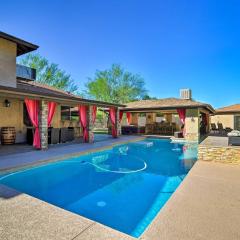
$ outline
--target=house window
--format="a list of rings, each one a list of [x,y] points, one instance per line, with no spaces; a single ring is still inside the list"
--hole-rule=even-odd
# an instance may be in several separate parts
[[[61,120],[66,120],[77,121],[79,120],[78,109],[74,107],[66,106],[61,106]]]
[[[146,113],[139,113],[139,117],[146,117]]]
[[[156,113],[156,117],[164,117],[164,114],[160,113]]]

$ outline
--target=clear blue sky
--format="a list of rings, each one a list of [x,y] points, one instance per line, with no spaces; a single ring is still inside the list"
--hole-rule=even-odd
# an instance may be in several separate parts
[[[69,72],[82,89],[88,77],[92,77],[96,69],[106,69],[113,63],[121,63],[127,70],[140,74],[144,77],[149,94],[160,98],[165,97],[178,97],[180,88],[191,88],[195,99],[207,102],[217,107],[240,102],[240,1],[224,0],[203,0],[199,1],[187,0],[164,1],[158,0],[96,0],[74,1],[70,0],[34,1],[13,1],[9,0],[0,2],[0,30],[40,45],[39,52],[51,61],[59,64],[61,68]]]

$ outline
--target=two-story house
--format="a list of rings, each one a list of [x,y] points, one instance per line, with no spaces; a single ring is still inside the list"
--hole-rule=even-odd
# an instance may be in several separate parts
[[[117,120],[119,113],[118,109],[121,105],[104,102],[85,99],[67,92],[42,84],[36,81],[36,70],[16,64],[16,58],[22,55],[36,50],[38,46],[0,31],[0,118],[1,140],[1,144],[24,143],[37,141],[38,148],[44,149],[48,148],[49,138],[50,133],[49,129],[56,129],[53,132],[55,136],[54,142],[64,142],[83,135],[86,142],[91,142],[93,138],[92,130],[94,114],[96,115],[96,107],[100,107],[109,108],[116,120],[112,119],[114,128],[117,129]],[[78,107],[82,117],[76,116],[76,111],[71,110]]]

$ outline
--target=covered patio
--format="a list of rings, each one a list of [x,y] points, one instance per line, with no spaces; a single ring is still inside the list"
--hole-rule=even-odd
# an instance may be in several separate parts
[[[119,125],[119,107],[123,107],[124,105],[115,104],[104,102],[85,99],[75,95],[36,82],[17,79],[17,88],[0,86],[0,100],[1,104],[0,108],[1,112],[0,119],[1,139],[0,156],[2,152],[21,151],[25,152],[32,148],[45,150],[55,145],[73,143],[73,144],[90,143],[107,140],[110,136],[94,136],[93,131],[96,117],[97,109],[103,107],[108,110],[110,121],[112,128],[111,136],[116,139],[120,134]],[[72,109],[78,109],[77,113]]]
[[[210,105],[192,100],[193,99],[170,98],[165,99],[151,100],[143,100],[129,103],[125,108],[121,109],[122,113],[126,113],[126,120],[122,122],[122,134],[154,134],[178,138],[183,138],[188,141],[200,141],[203,137],[209,133],[210,127],[210,123],[209,118],[210,114],[214,112],[214,110]]]

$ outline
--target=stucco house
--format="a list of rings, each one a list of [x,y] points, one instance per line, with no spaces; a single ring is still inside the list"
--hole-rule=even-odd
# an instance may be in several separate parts
[[[123,107],[123,105],[85,99],[70,93],[36,82],[36,70],[16,64],[17,57],[35,50],[39,47],[36,45],[2,32],[0,32],[0,120],[1,140],[2,144],[13,141],[17,143],[32,141],[36,148],[43,149],[47,149],[50,135],[49,129],[57,135],[62,133],[62,141],[83,136],[85,142],[89,142],[93,141],[93,135],[92,131],[94,122],[96,117],[96,111],[97,107],[101,107],[108,108],[110,113],[110,117],[113,127],[113,134],[116,138],[119,132],[118,127],[119,107]],[[80,114],[74,115],[72,109],[78,107]]]
[[[215,112],[211,105],[193,100],[191,94],[191,90],[187,89],[181,90],[180,98],[170,98],[154,100],[144,100],[132,102],[124,105],[86,99],[82,98],[71,93],[60,90],[40,83],[36,81],[36,70],[31,68],[19,65],[15,62],[17,57],[38,49],[38,46],[0,31],[0,117],[1,143],[5,144],[14,140],[14,143],[19,143],[32,142],[35,147],[39,149],[47,149],[49,142],[52,143],[49,137],[55,136],[53,143],[63,142],[82,137],[85,142],[93,142],[93,129],[96,116],[96,111],[98,107],[108,109],[112,136],[117,137],[121,132],[121,120],[125,111],[128,121],[128,125],[137,127],[137,133],[148,134],[171,135],[182,133],[186,141],[198,141],[209,132],[210,116]],[[122,130],[126,124],[122,120]]]
[[[220,123],[222,124],[224,128],[230,128],[236,130],[240,130],[240,104],[235,104],[233,105],[232,105],[224,107],[217,109],[215,115],[211,116],[211,123],[217,124],[216,125],[216,126]]]

